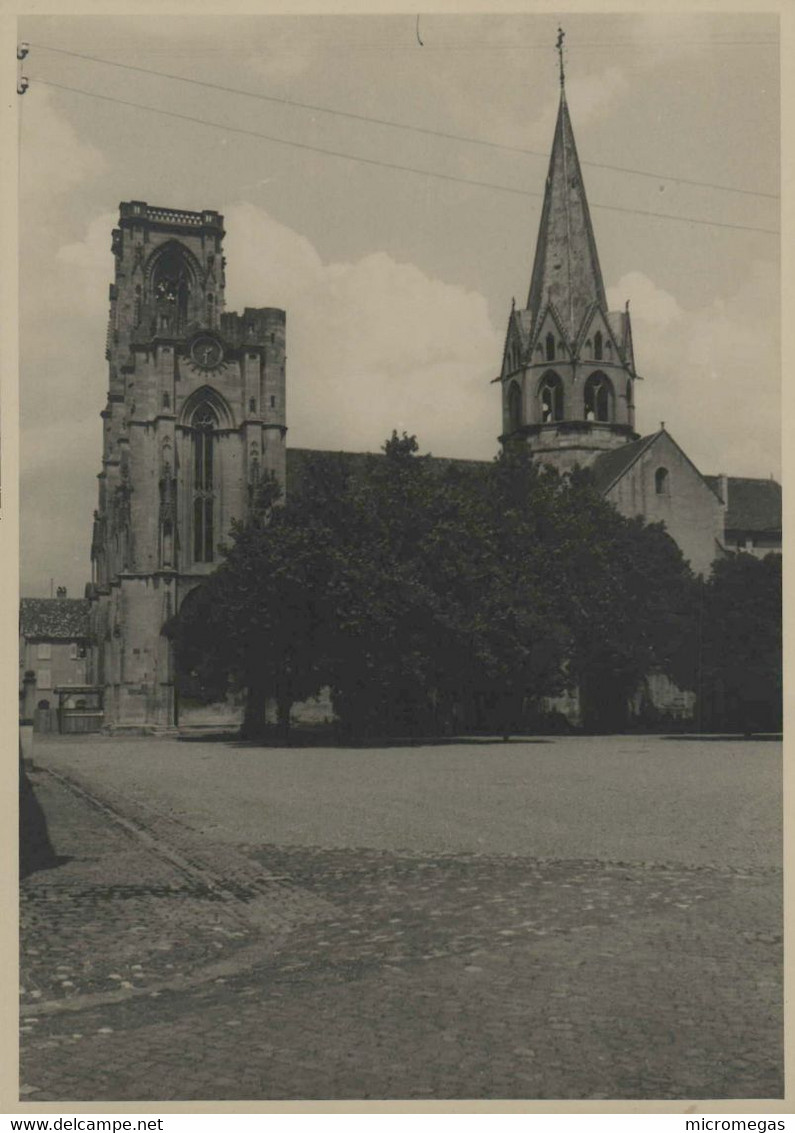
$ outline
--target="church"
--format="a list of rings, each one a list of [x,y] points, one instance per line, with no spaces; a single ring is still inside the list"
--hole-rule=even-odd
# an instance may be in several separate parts
[[[115,270],[111,287],[107,350],[109,389],[103,420],[103,448],[91,553],[89,682],[103,691],[105,728],[155,732],[190,722],[165,627],[214,568],[233,519],[244,519],[261,475],[271,472],[289,492],[290,469],[300,464],[301,450],[286,451],[285,311],[247,307],[241,315],[224,311],[223,218],[215,211],[191,212],[134,201],[122,204],[112,242]],[[504,446],[527,445],[535,458],[566,473],[577,465],[590,467],[600,490],[624,515],[664,523],[696,573],[707,574],[716,556],[738,548],[761,554],[781,548],[780,487],[774,481],[704,477],[664,427],[644,437],[634,430],[637,382],[629,308],[609,311],[561,72],[561,94],[527,303],[510,311],[500,374]]]

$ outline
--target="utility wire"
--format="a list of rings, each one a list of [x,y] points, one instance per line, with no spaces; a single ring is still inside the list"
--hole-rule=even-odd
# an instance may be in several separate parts
[[[779,47],[779,41],[773,38],[756,40],[728,40],[708,39],[704,40],[682,39],[660,39],[641,43],[634,41],[605,41],[577,42],[577,48],[593,48],[611,51],[615,48],[624,48],[637,51],[649,42],[665,46],[676,45],[722,47],[754,47],[758,46]],[[427,51],[486,51],[493,50],[516,51],[550,50],[550,44],[509,44],[497,43],[467,44],[450,42],[445,44],[428,44],[423,41],[423,45]],[[345,50],[373,51],[416,50],[416,43],[404,42],[381,43],[373,42],[363,42],[359,44],[345,44]]]
[[[38,44],[29,44],[39,50],[45,50],[142,74],[150,75],[235,95],[364,122],[395,128],[430,136],[479,145],[498,150],[546,158],[548,153],[459,134],[451,133],[352,112],[343,111],[278,96],[262,94],[130,64],[122,63],[91,55]],[[582,165],[641,176],[655,180],[708,188],[750,196],[779,199],[777,194],[754,191],[731,186],[640,170],[633,168],[592,161],[581,160]]]
[[[46,86],[129,107],[238,134],[262,139],[286,146],[366,164],[508,193],[542,199],[544,194],[531,191],[414,167],[355,155],[347,152],[320,147],[311,144],[288,140],[257,131],[210,121],[203,118],[143,105],[135,102],[89,91],[37,77],[36,82]],[[590,208],[661,218],[681,222],[777,235],[777,231],[773,229],[686,217],[646,210],[592,203]]]

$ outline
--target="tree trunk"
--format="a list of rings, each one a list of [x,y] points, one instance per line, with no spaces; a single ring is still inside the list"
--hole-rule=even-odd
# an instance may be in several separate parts
[[[280,738],[285,745],[289,747],[290,725],[290,715],[293,701],[291,696],[280,691],[277,695],[277,724]]]
[[[241,729],[241,736],[246,739],[258,740],[265,736],[267,724],[266,717],[267,695],[264,683],[255,681],[247,687],[245,711]]]

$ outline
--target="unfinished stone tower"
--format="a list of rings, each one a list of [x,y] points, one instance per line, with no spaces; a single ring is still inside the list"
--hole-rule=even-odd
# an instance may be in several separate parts
[[[106,355],[109,366],[109,393],[103,417],[102,464],[92,543],[91,621],[92,625],[91,680],[104,689],[105,722],[115,729],[163,729],[175,725],[180,714],[178,681],[165,625],[218,562],[219,543],[227,537],[233,519],[244,519],[259,479],[270,471],[285,485],[285,312],[274,308],[246,308],[242,315],[224,312],[223,218],[216,212],[157,208],[134,200],[120,205],[119,225],[111,239],[116,271],[110,289],[110,311]]]

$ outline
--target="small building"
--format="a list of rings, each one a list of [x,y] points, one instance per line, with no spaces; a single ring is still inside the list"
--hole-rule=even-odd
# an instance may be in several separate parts
[[[68,599],[65,588],[59,587],[56,599],[22,598],[20,605],[20,717],[24,720],[32,720],[36,731],[58,731],[58,696],[56,689],[66,686],[85,686],[89,640],[89,603],[82,599]]]
[[[720,476],[706,476],[706,481],[725,503],[723,543],[727,550],[745,552],[761,558],[770,553],[780,553],[782,549],[782,494],[781,485],[772,479]]]

